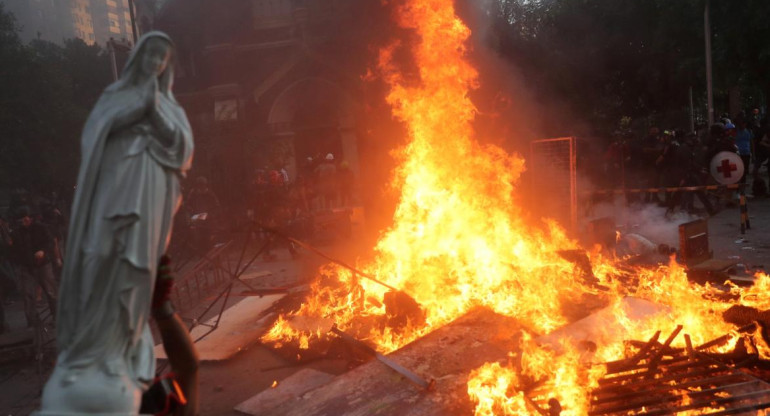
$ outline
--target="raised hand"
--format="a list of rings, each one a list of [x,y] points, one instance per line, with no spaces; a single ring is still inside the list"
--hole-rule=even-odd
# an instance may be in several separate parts
[[[142,102],[142,106],[145,110],[146,114],[152,114],[158,106],[159,92],[159,85],[157,77],[152,76],[147,79],[144,87],[140,90],[142,95],[141,98]]]

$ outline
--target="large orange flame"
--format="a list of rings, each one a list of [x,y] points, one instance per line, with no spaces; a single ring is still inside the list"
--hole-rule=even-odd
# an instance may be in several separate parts
[[[420,73],[418,82],[406,78],[392,59],[399,44],[381,50],[377,71],[391,88],[387,99],[395,116],[406,125],[410,141],[396,153],[399,163],[393,183],[401,194],[392,225],[377,243],[375,259],[360,268],[412,296],[424,310],[425,318],[393,326],[386,315],[386,289],[337,266],[324,266],[310,296],[298,311],[280,319],[262,340],[276,342],[297,342],[302,349],[326,334],[319,330],[300,329],[291,322],[298,317],[332,320],[340,327],[374,344],[383,352],[390,352],[467,312],[473,306],[486,306],[503,315],[514,317],[527,329],[520,348],[518,367],[487,364],[469,375],[468,392],[478,404],[476,414],[531,414],[520,388],[520,377],[548,378],[566,414],[587,414],[589,393],[604,373],[603,367],[590,364],[619,359],[626,352],[621,342],[600,343],[589,358],[566,338],[546,347],[534,340],[568,323],[563,310],[591,295],[604,301],[623,330],[623,334],[607,334],[607,339],[647,339],[657,330],[670,333],[679,323],[697,344],[735,329],[719,317],[733,302],[720,300],[712,287],[690,284],[682,268],[673,263],[666,268],[633,270],[637,284],[622,283],[617,277],[630,274],[617,268],[611,260],[592,255],[594,273],[605,290],[584,282],[584,271],[558,253],[579,248],[556,223],[528,224],[522,219],[515,186],[524,169],[524,160],[497,147],[474,141],[472,125],[476,110],[468,95],[478,84],[479,75],[466,56],[470,31],[456,15],[452,0],[405,0],[398,13],[400,26],[414,31],[419,41],[409,46]],[[629,294],[668,306],[646,320],[632,320],[620,300]],[[754,289],[743,291],[733,288],[735,301],[764,309],[770,306],[765,296],[770,280],[763,274]]]

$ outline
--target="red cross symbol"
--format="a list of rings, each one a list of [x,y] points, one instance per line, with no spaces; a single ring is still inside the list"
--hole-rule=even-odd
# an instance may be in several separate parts
[[[737,165],[733,164],[730,163],[729,159],[726,159],[722,160],[721,165],[717,167],[717,171],[723,174],[725,178],[728,178],[732,177],[732,172],[737,170]]]

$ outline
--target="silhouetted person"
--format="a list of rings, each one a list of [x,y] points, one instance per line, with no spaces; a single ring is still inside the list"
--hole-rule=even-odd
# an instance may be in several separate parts
[[[0,333],[4,332],[6,328],[4,309],[5,303],[10,295],[17,290],[14,272],[9,260],[11,255],[12,243],[11,233],[9,225],[2,216],[0,219]]]
[[[337,170],[334,161],[334,157],[332,153],[328,153],[323,162],[317,166],[315,170],[317,182],[317,187],[319,196],[320,208],[323,210],[335,208],[336,200],[337,185],[336,182]]]
[[[740,184],[745,184],[749,171],[751,159],[751,150],[753,138],[754,136],[745,119],[741,119],[738,124],[738,128],[735,137],[735,144],[738,149],[738,153],[744,165],[744,172],[740,180]]]
[[[185,199],[184,202],[187,206],[188,212],[192,215],[204,213],[208,213],[210,215],[217,215],[220,205],[218,198],[210,188],[207,178],[201,176],[196,179],[195,187],[190,192]]]
[[[55,246],[54,240],[45,226],[34,221],[28,208],[21,208],[19,214],[20,226],[11,233],[12,245],[12,258],[20,274],[19,283],[22,293],[25,298],[25,312],[28,324],[32,326],[39,322],[36,308],[37,294],[37,287],[41,288],[52,314],[56,313],[57,307],[56,297],[57,293],[57,286],[53,272],[52,263],[58,261],[54,255]]]
[[[218,219],[220,204],[218,199],[215,194],[210,188],[207,179],[201,176],[197,178],[195,188],[192,189],[184,201],[187,212],[191,220],[191,231],[195,248],[201,251],[208,251],[211,244],[214,225]]]
[[[696,155],[698,146],[697,139],[694,133],[685,135],[682,143],[677,147],[675,157],[675,167],[671,170],[676,187],[686,187],[699,186],[703,185],[701,178],[702,165],[698,161]],[[693,201],[692,194],[681,191],[675,191],[668,202],[668,212],[671,213],[675,209],[676,205],[682,202],[682,207],[689,211],[693,211]],[[700,200],[709,215],[714,215],[716,212],[703,189],[694,192],[695,196]]]

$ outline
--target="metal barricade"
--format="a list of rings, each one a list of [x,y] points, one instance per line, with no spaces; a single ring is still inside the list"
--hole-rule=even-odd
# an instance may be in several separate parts
[[[228,241],[213,248],[188,269],[183,271],[181,275],[177,278],[171,296],[172,301],[179,311],[185,311],[196,307],[211,293],[221,287],[231,279],[226,270],[228,263],[224,255],[233,241]]]
[[[577,157],[576,137],[559,138],[536,140],[530,143],[530,157],[528,161],[528,169],[531,175],[533,191],[537,194],[537,198],[539,209],[545,216],[556,219],[566,227],[575,230],[577,226]]]

